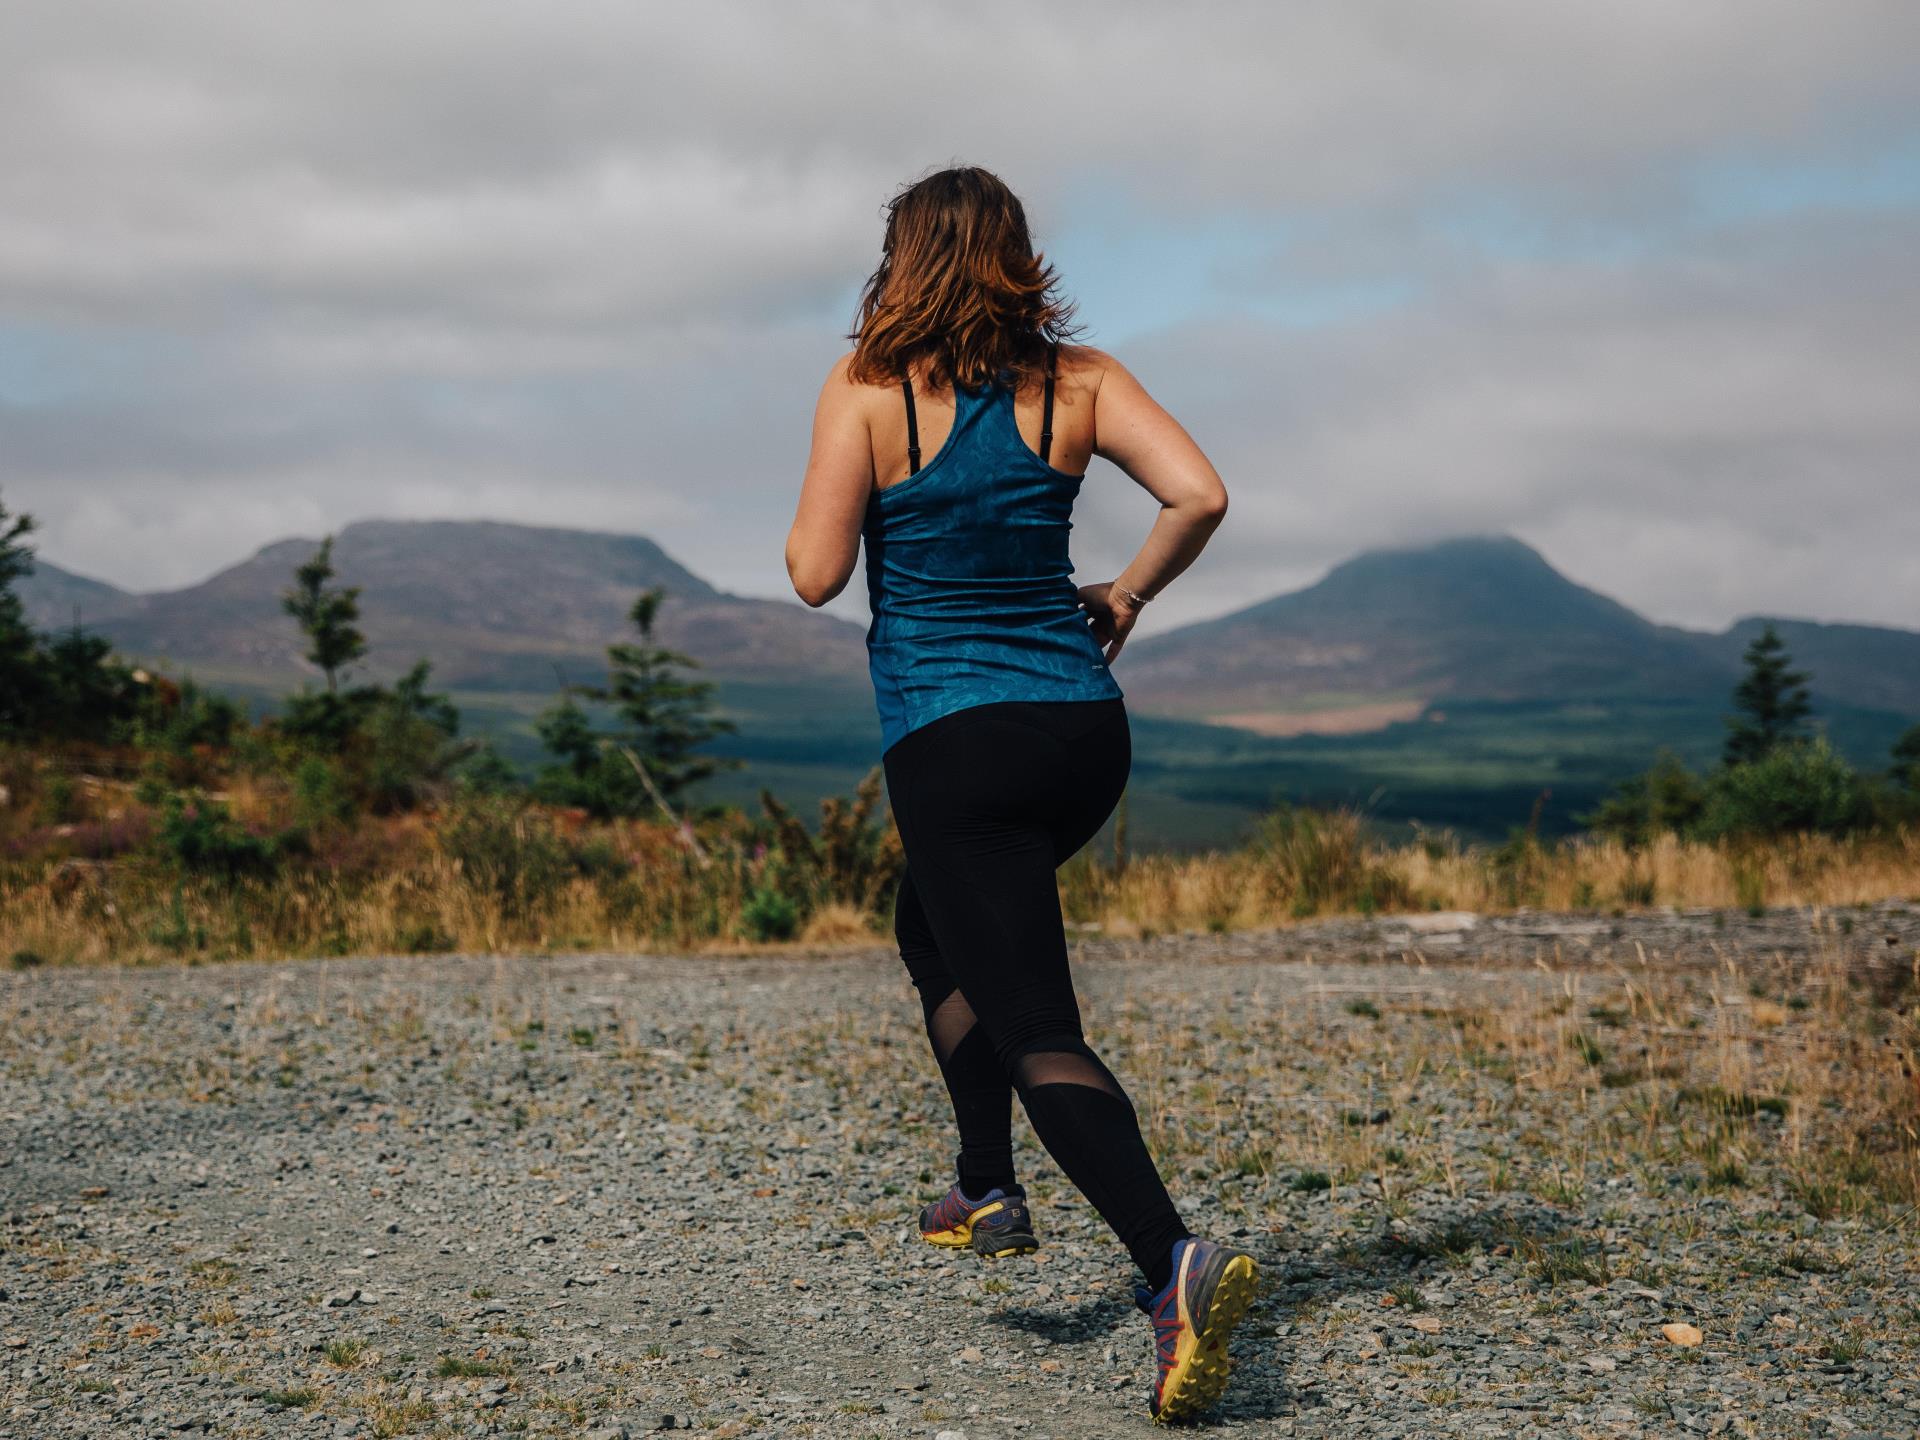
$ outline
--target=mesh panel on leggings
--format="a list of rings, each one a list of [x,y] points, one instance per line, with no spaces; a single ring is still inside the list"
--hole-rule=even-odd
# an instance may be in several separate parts
[[[1017,1081],[1023,1089],[1052,1084],[1070,1084],[1100,1090],[1123,1100],[1127,1098],[1115,1078],[1103,1063],[1089,1051],[1037,1051],[1020,1056],[1014,1066]]]
[[[963,995],[956,988],[927,1017],[927,1028],[938,1059],[944,1065],[977,1023],[975,1013]]]

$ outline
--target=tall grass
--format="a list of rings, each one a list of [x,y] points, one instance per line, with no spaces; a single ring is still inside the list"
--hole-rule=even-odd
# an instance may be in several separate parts
[[[477,796],[446,810],[320,827],[277,850],[272,864],[206,866],[205,857],[243,852],[248,829],[288,798],[235,783],[187,821],[166,805],[142,808],[129,787],[53,796],[69,819],[49,826],[15,808],[11,834],[0,826],[0,964],[108,964],[359,953],[595,949],[695,949],[789,943],[887,942],[901,850],[874,776],[849,800],[830,801],[813,830],[768,798],[765,819],[734,813],[702,822],[697,853],[668,827],[635,820],[602,823],[506,798]],[[1117,935],[1280,926],[1317,916],[1420,910],[1504,911],[1522,907],[1605,913],[1663,906],[1759,909],[1770,906],[1843,905],[1920,895],[1920,836],[1910,831],[1861,838],[1788,837],[1762,844],[1664,839],[1642,848],[1594,838],[1544,844],[1525,833],[1498,847],[1464,845],[1442,835],[1383,845],[1356,814],[1283,810],[1266,817],[1243,847],[1188,856],[1080,854],[1059,873],[1063,908],[1071,926]]]

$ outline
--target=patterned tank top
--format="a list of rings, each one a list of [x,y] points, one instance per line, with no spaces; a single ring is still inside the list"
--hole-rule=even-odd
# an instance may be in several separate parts
[[[910,477],[870,493],[863,528],[871,618],[866,641],[885,750],[907,733],[955,710],[1003,700],[1073,701],[1119,698],[1123,695],[1079,604],[1068,547],[1072,508],[1084,478],[1055,469],[1044,458],[1050,449],[1055,360],[1050,351],[1040,454],[1030,448],[1017,427],[1013,390],[1002,379],[975,391],[956,385],[953,428],[937,455],[921,467],[911,382],[903,381],[909,428]]]

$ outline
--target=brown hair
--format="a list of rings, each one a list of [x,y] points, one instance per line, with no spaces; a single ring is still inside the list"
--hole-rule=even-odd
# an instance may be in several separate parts
[[[1046,347],[1079,332],[1070,322],[1074,307],[1056,294],[1057,274],[1034,252],[1022,203],[998,177],[978,166],[945,169],[908,185],[889,200],[882,260],[863,289],[850,339],[856,343],[847,374],[855,383],[896,384],[916,359],[927,361],[926,383],[937,388],[954,382],[977,390],[1005,369],[1019,385],[1044,370]]]

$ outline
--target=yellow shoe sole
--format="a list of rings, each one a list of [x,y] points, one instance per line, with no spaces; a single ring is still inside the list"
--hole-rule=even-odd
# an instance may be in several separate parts
[[[947,1229],[934,1232],[921,1231],[923,1240],[940,1248],[965,1248],[973,1246],[973,1222],[981,1217],[995,1213],[1004,1208],[1003,1202],[995,1201],[975,1211],[972,1216]],[[981,1258],[988,1261],[1030,1254],[1038,1249],[1038,1241],[1030,1237],[1025,1237],[992,1252],[973,1247]]]
[[[1161,1405],[1153,1420],[1159,1424],[1181,1423],[1195,1418],[1216,1403],[1226,1388],[1232,1366],[1227,1343],[1233,1329],[1243,1320],[1257,1294],[1258,1266],[1250,1256],[1241,1255],[1230,1261],[1215,1289],[1206,1318],[1196,1328],[1192,1347],[1185,1359],[1170,1372],[1163,1386]]]
[[[1015,1258],[1035,1253],[1038,1248],[1037,1240],[1030,1238],[1023,1238],[1004,1245],[999,1249],[991,1251],[981,1249],[977,1244],[972,1247],[983,1261],[992,1262],[1002,1258]]]

